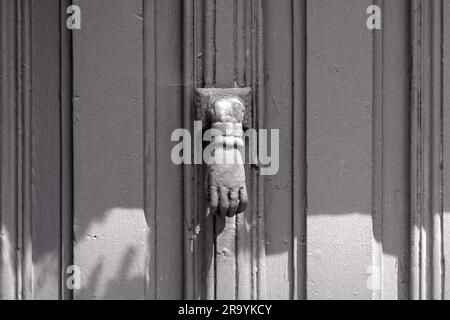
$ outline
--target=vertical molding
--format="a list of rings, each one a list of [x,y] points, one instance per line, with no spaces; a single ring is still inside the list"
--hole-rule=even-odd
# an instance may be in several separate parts
[[[215,251],[213,218],[209,216],[207,205],[205,198],[206,191],[205,178],[206,175],[204,166],[196,165],[194,171],[194,188],[192,188],[194,195],[194,216],[197,230],[195,232],[195,245],[194,249],[196,276],[195,283],[196,288],[195,299],[204,299],[213,300],[215,288],[214,275],[215,266],[214,249]],[[193,86],[197,87],[201,87],[205,86],[207,81],[213,82],[214,62],[214,54],[208,52],[213,46],[213,15],[210,11],[214,3],[205,1],[194,1],[193,21],[194,25],[193,36],[194,46],[193,50],[194,58],[194,65]],[[191,110],[193,106],[184,105]],[[207,32],[207,25],[211,30]]]
[[[245,80],[246,54],[246,49],[251,49],[247,41],[249,37],[249,30],[245,28],[251,23],[251,16],[248,15],[247,8],[246,0],[235,0],[234,8],[234,12],[235,26],[234,31],[235,47],[234,51],[235,61],[235,85],[242,87],[246,86]]]
[[[197,296],[197,282],[196,262],[195,255],[197,244],[195,232],[196,221],[194,203],[194,197],[193,190],[196,183],[193,165],[184,164],[183,169],[184,214],[184,298],[191,300]],[[193,127],[192,123],[194,82],[194,54],[195,50],[194,25],[194,0],[184,0],[183,3],[183,127],[192,131]]]
[[[1,233],[0,250],[2,254],[0,258],[0,299],[32,299],[32,272],[31,245],[31,139],[32,135],[31,114],[31,9],[30,0],[14,1],[4,0],[0,2],[2,18],[1,35],[1,74],[1,110],[2,116],[0,153],[2,165],[1,173],[0,200],[1,208],[0,215]]]
[[[18,190],[17,185],[17,165],[18,155],[17,148],[18,144],[17,139],[17,116],[19,107],[17,91],[18,78],[17,67],[20,63],[17,59],[18,19],[16,1],[1,0],[0,5],[1,22],[0,35],[0,43],[1,49],[0,54],[0,100],[1,104],[0,131],[0,160],[1,164],[0,175],[0,278],[0,299],[16,299],[18,295],[18,276],[16,248],[18,240],[17,202],[16,202]]]
[[[265,72],[264,49],[264,42],[263,0],[253,0],[253,33],[253,57],[252,68],[254,73],[253,80],[253,113],[254,121],[257,129],[265,128]],[[252,197],[255,202],[255,211],[254,213],[256,221],[255,239],[256,255],[252,258],[257,261],[256,270],[257,275],[256,292],[256,299],[263,300],[267,298],[266,276],[265,227],[265,195],[264,178],[258,171],[256,174],[256,194]]]
[[[33,299],[59,299],[61,295],[61,268],[60,260],[61,250],[61,166],[61,44],[60,5],[52,0],[43,0],[38,3],[31,1],[31,23],[32,27],[31,50],[33,65],[31,72],[32,89],[31,93],[32,113],[32,189],[32,224],[31,237],[33,244]]]
[[[65,300],[69,300],[73,299],[73,291],[68,288],[66,283],[67,275],[66,270],[68,266],[73,265],[73,183],[73,141],[72,110],[72,102],[73,90],[72,85],[73,81],[72,74],[72,38],[71,31],[66,28],[66,10],[71,4],[73,0],[62,0],[60,10],[61,18],[60,22],[61,28],[61,71],[60,75],[61,89],[61,186],[61,231],[60,242],[61,254],[60,261],[61,277],[60,281],[61,299]]]
[[[214,87],[216,80],[215,72],[216,62],[216,55],[215,32],[215,24],[216,4],[216,0],[205,0],[204,17],[204,81],[205,87]],[[195,30],[198,32],[201,30]]]
[[[294,247],[292,243],[294,238],[293,231],[294,208],[293,195],[297,186],[293,173],[293,153],[293,146],[298,140],[294,142],[293,129],[295,125],[293,117],[294,113],[293,109],[294,85],[301,85],[294,83],[295,67],[293,33],[294,16],[293,11],[293,2],[289,0],[267,0],[262,1],[264,20],[264,77],[257,80],[265,84],[265,107],[257,103],[258,112],[262,109],[264,113],[259,129],[278,129],[280,142],[278,147],[279,155],[279,170],[276,174],[263,177],[265,195],[260,203],[264,201],[265,251],[267,298],[272,299],[292,299],[294,287],[293,288],[294,275],[293,271]]]
[[[203,58],[200,64],[202,64],[201,70],[203,71],[201,83],[206,87],[211,87],[215,86],[216,78],[216,45],[215,26],[216,0],[205,0],[202,7],[198,9],[202,9],[196,12],[203,23],[198,26],[194,33],[203,35],[202,44],[203,51],[202,54]],[[209,210],[206,203],[207,199],[202,195],[197,195],[198,201],[206,204],[201,207],[197,213],[201,218],[201,227],[205,236],[202,238],[204,255],[202,257],[202,261],[204,284],[203,282],[205,292],[204,297],[209,300],[214,300],[216,297],[216,264],[215,219],[209,214]],[[205,170],[202,165],[202,179],[205,180],[206,176]],[[207,191],[203,188],[199,188],[205,195]],[[198,181],[198,185],[204,185],[204,181]]]
[[[373,232],[372,249],[372,260],[373,266],[371,272],[376,273],[380,276],[372,276],[372,299],[377,300],[382,299],[382,285],[383,249],[382,245],[383,231],[383,205],[384,200],[383,185],[383,112],[383,33],[384,27],[380,30],[373,29],[372,33],[373,39],[373,105],[372,112],[373,116],[372,137],[373,141],[372,146],[372,207]],[[382,0],[378,0],[373,3],[382,9],[382,17],[384,20],[384,8]]]
[[[252,250],[251,215],[253,206],[249,205],[247,209],[246,213],[235,216],[236,232],[236,275],[237,279],[236,300],[248,300],[253,298],[252,289],[253,285],[252,272]],[[250,27],[251,23],[251,15],[246,0],[234,0],[234,41],[235,45],[234,52],[234,80],[235,86],[242,87],[251,86],[251,82],[246,83],[247,73],[246,63],[250,62],[247,56],[247,52],[252,52],[250,29],[245,27]],[[253,191],[253,185],[251,182],[251,169],[246,167],[247,186],[247,190],[250,195]]]
[[[409,0],[389,1],[377,0],[374,4],[382,8],[382,30],[373,29],[373,84],[372,181],[372,216],[373,226],[371,279],[372,299],[405,299],[408,295],[408,286],[409,218],[409,206],[410,202],[409,191],[409,163],[410,153],[409,149],[410,95],[409,75],[410,53],[409,25],[410,17]]]
[[[203,72],[201,83],[206,87],[211,87],[215,85],[215,8],[216,0],[205,0],[197,13],[200,19],[203,23],[198,26],[194,33],[203,35],[202,44],[203,49],[202,54],[203,58],[201,63]],[[216,264],[216,255],[215,232],[214,218],[209,215],[209,210],[206,203],[205,206],[201,208],[201,212],[198,213],[201,217],[203,231],[204,235],[203,239],[203,250],[205,254],[202,257],[202,262],[205,294],[204,298],[211,300],[215,300],[216,282],[215,278]],[[198,195],[199,202],[204,202],[207,200],[204,196]],[[206,180],[206,173],[203,167],[202,169],[203,174],[202,178]],[[206,195],[207,190],[204,187],[201,191]],[[202,180],[197,183],[203,185]]]
[[[31,235],[32,225],[32,128],[32,102],[31,91],[32,85],[31,81],[32,59],[32,47],[31,0],[22,0],[21,5],[22,28],[21,55],[22,62],[21,67],[21,99],[22,103],[21,122],[21,142],[22,146],[21,151],[22,166],[21,171],[21,212],[21,233],[20,231],[21,243],[21,299],[26,299],[28,300],[33,298],[33,278],[32,241]]]
[[[17,218],[18,223],[17,226],[17,272],[17,299],[22,299],[22,289],[23,279],[22,275],[23,263],[23,241],[21,241],[23,232],[23,227],[22,223],[23,219],[23,193],[19,191],[17,198],[18,211]],[[23,120],[22,84],[22,77],[21,72],[23,63],[17,63],[17,69],[18,75],[17,82],[18,104],[19,106],[17,116],[18,138],[19,140],[17,148],[18,156],[18,168],[23,168],[23,164],[24,162],[22,157],[23,153],[23,146],[22,142],[23,130]],[[17,7],[16,14],[18,34],[17,39],[17,57],[18,61],[23,61],[22,48],[22,1],[17,1]],[[17,174],[18,184],[18,190],[23,190],[23,170],[19,169]]]
[[[411,16],[412,50],[412,80],[411,102],[412,106],[411,129],[411,250],[410,298],[415,299],[443,299],[443,263],[442,248],[443,243],[442,226],[443,210],[442,185],[442,80],[442,0],[413,0]]]
[[[431,177],[432,181],[431,190],[431,212],[432,228],[431,232],[432,252],[432,299],[439,300],[444,298],[444,277],[443,238],[443,155],[443,54],[443,0],[434,0],[432,3],[432,54],[432,84],[431,105],[432,109],[431,122],[432,155],[431,156],[432,168]]]
[[[449,270],[450,252],[450,244],[449,240],[450,228],[450,173],[450,107],[450,84],[450,1],[443,1],[443,19],[444,24],[442,28],[443,32],[443,88],[447,88],[447,90],[443,90],[443,187],[444,185],[443,194],[444,213],[443,224],[443,233],[444,239],[443,243],[444,251],[444,264],[443,276],[444,284],[443,283],[444,291],[443,295],[446,300],[450,299],[450,274]]]
[[[192,213],[195,202],[192,196],[193,188],[193,167],[188,165],[183,167],[175,165],[170,159],[172,147],[170,141],[173,131],[186,126],[190,130],[192,107],[185,108],[185,104],[192,105],[192,82],[193,74],[192,14],[193,2],[180,0],[162,1],[147,0],[143,2],[144,12],[144,162],[144,204],[149,231],[148,246],[148,270],[146,276],[146,299],[181,299],[185,297],[193,300],[195,293],[195,258],[194,251],[195,243],[193,219]],[[183,21],[188,22],[184,26]]]
[[[65,29],[65,8],[66,0],[55,9],[48,1],[34,11],[31,0],[10,1],[6,0],[0,2],[2,18],[1,39],[2,52],[1,113],[1,178],[1,246],[0,271],[1,277],[0,294],[3,299],[32,299],[41,297],[71,299],[71,293],[66,289],[64,268],[71,263],[72,249],[72,187],[71,100],[71,51],[69,31],[63,32],[61,28]],[[33,33],[33,28],[39,25],[45,20],[56,34],[56,38],[40,32]],[[56,63],[50,69],[46,69],[47,58]],[[51,254],[51,259],[43,263],[43,253]],[[41,46],[47,46],[49,53],[42,53]],[[40,220],[33,224],[33,214]],[[44,282],[44,286],[36,287],[38,281]]]
[[[421,216],[420,187],[421,180],[420,169],[420,117],[420,96],[421,52],[420,48],[421,30],[421,6],[422,2],[419,0],[413,0],[411,10],[411,43],[412,47],[411,86],[411,217],[410,219],[411,227],[410,274],[410,297],[413,299],[421,299],[420,269],[420,251],[421,239],[420,235],[421,223],[420,214]]]
[[[246,38],[245,77],[246,87],[252,87],[252,99],[253,103],[251,107],[252,113],[252,123],[257,125],[257,110],[256,106],[257,102],[256,95],[258,91],[255,80],[257,78],[256,61],[256,36],[259,32],[255,28],[255,1],[248,1],[244,0],[246,5],[245,9],[246,13],[246,24],[245,22]],[[251,247],[250,257],[251,259],[251,277],[252,287],[251,296],[254,301],[258,296],[258,257],[257,226],[257,204],[258,178],[257,171],[249,167],[245,175],[248,177],[249,197],[247,212],[251,215],[249,220],[251,225],[250,235]]]
[[[292,264],[293,276],[291,297],[295,300],[306,299],[306,209],[307,205],[306,190],[306,62],[306,29],[307,23],[306,10],[307,0],[292,0],[293,14],[293,30],[292,34],[293,52],[293,94],[292,98],[293,124],[293,140],[292,153],[293,159],[292,163],[293,181],[293,191],[292,195],[293,207],[292,222],[293,230],[292,247],[293,255]]]
[[[214,218],[215,222],[215,281],[216,285],[215,292],[215,298],[219,300],[233,300],[237,298],[238,276],[237,264],[238,254],[236,239],[236,217],[220,217],[216,215]],[[236,42],[234,37],[235,23],[235,14],[234,5],[237,3],[233,0],[215,0],[214,21],[214,27],[215,65],[214,69],[215,79],[214,87],[225,88],[235,86],[236,59],[235,55]]]
[[[144,124],[144,208],[149,231],[148,242],[148,250],[147,254],[148,268],[145,278],[145,298],[149,300],[153,300],[157,299],[157,254],[156,249],[157,229],[156,220],[157,166],[156,159],[157,119],[156,108],[157,102],[156,87],[157,83],[156,66],[156,4],[155,0],[143,0],[144,28],[143,32],[144,50],[144,79],[143,84],[144,102],[143,104]]]

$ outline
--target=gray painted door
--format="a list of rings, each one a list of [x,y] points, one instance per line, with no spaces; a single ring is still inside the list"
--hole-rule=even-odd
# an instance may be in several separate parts
[[[450,153],[446,140],[450,138],[450,0],[169,0],[0,0],[1,15],[0,218],[0,297],[6,299],[426,299],[450,298],[450,276],[445,271],[450,255],[449,191]],[[182,127],[193,131],[195,118],[195,88],[251,87],[252,91],[250,114],[253,129],[279,129],[279,172],[265,177],[258,166],[245,165],[249,203],[246,213],[222,220],[209,215],[205,186],[205,165],[176,165],[171,159],[173,131]],[[67,6],[76,4],[81,10],[81,29],[67,30]],[[367,25],[373,3],[381,8],[381,29],[370,30]],[[81,287],[71,288],[80,274]]]

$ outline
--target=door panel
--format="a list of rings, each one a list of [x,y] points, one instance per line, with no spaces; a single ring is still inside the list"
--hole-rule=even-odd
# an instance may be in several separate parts
[[[143,180],[143,48],[142,3],[138,1],[77,1],[83,12],[83,25],[81,30],[73,33],[74,109],[74,264],[80,267],[82,275],[81,289],[74,292],[75,299],[116,298],[142,299],[145,295],[145,278],[148,266],[147,238],[148,230],[144,214]]]
[[[308,123],[308,152],[308,286],[309,298],[331,298],[337,295],[343,298],[384,298],[388,299],[407,298],[408,265],[409,155],[408,139],[409,115],[409,88],[408,81],[409,55],[409,6],[407,1],[384,1],[383,6],[383,31],[374,31],[372,38],[369,30],[360,28],[367,18],[359,14],[371,4],[358,1],[351,5],[352,10],[348,10],[343,3],[332,6],[320,1],[308,6],[308,67]]]
[[[308,298],[328,299],[336,296],[347,299],[370,299],[372,293],[366,284],[368,278],[367,270],[372,264],[372,219],[371,215],[372,201],[372,138],[373,56],[372,37],[369,29],[359,27],[364,24],[366,16],[360,14],[370,5],[370,1],[334,1],[332,5],[324,1],[308,2],[308,25],[307,114],[308,218],[307,224]]]

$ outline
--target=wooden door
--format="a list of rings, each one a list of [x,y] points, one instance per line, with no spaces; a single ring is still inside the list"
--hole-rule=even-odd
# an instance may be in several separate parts
[[[1,0],[1,185],[0,298],[11,299],[432,299],[449,298],[447,266],[449,227],[448,220],[449,150],[446,141],[449,137],[450,1],[439,0],[60,0]],[[173,131],[183,128],[194,133],[197,88],[245,88],[252,89],[247,111],[252,129],[279,129],[279,170],[273,175],[262,175],[259,165],[245,165],[248,206],[245,213],[226,219],[210,216],[208,208],[205,164],[177,165],[171,160]],[[80,8],[80,29],[67,30],[68,6]],[[381,29],[368,28],[368,20],[380,7]],[[73,289],[67,283],[76,272],[80,274],[81,286]]]

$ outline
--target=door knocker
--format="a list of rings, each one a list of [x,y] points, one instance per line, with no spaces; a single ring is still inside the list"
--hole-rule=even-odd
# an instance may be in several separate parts
[[[205,89],[197,89],[197,118],[202,121],[205,132],[209,144],[205,149],[208,155],[206,160],[207,168],[206,184],[207,188],[207,198],[211,214],[232,217],[237,214],[245,212],[248,200],[244,164],[240,149],[245,148],[244,137],[244,130],[250,127],[249,106],[251,89],[247,88],[237,88],[223,89],[207,88]]]

